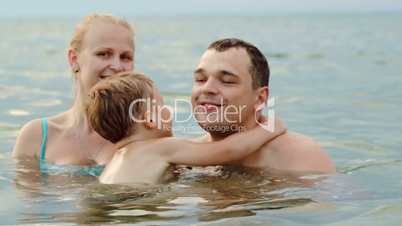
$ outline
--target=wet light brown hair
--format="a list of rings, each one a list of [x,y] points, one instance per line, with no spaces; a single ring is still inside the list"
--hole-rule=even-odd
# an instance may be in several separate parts
[[[207,49],[212,49],[218,52],[223,52],[231,48],[242,48],[246,50],[250,59],[251,63],[250,68],[249,66],[249,71],[252,77],[252,85],[253,89],[258,89],[256,88],[267,86],[268,88],[269,83],[270,71],[267,59],[266,58],[257,47],[245,41],[239,39],[233,38],[224,38],[226,39],[221,39],[214,42],[209,45]]]
[[[130,107],[135,100],[153,98],[154,88],[153,82],[145,75],[133,72],[122,72],[117,75],[99,82],[90,90],[89,99],[86,109],[87,116],[91,127],[99,134],[106,139],[114,143],[115,143],[128,136],[135,131],[136,122],[130,117]],[[146,109],[146,103],[143,101],[138,101],[133,104],[131,115],[137,119],[141,119]]]
[[[78,54],[82,49],[82,45],[85,34],[94,23],[100,21],[113,24],[120,25],[125,28],[130,32],[132,39],[134,35],[134,32],[130,24],[125,20],[111,15],[105,14],[92,14],[87,16],[86,16],[83,21],[79,24],[77,26],[73,35],[73,37],[71,41],[70,42],[70,48],[74,49]],[[134,48],[134,40],[132,40],[133,46]]]

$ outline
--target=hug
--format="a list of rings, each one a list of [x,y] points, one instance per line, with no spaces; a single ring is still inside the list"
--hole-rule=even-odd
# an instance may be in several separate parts
[[[232,38],[220,39],[210,44],[202,55],[193,72],[193,86],[191,94],[191,101],[196,121],[207,132],[201,137],[190,139],[175,138],[172,134],[171,112],[164,108],[163,98],[152,80],[152,75],[140,74],[135,66],[135,56],[134,30],[126,20],[109,15],[94,14],[86,17],[77,27],[71,40],[67,56],[71,68],[75,91],[74,101],[70,109],[56,115],[33,120],[24,125],[19,134],[13,150],[13,158],[38,158],[39,170],[46,171],[51,166],[61,167],[68,165],[81,166],[80,172],[98,175],[102,183],[160,183],[165,174],[169,174],[176,165],[202,166],[227,164],[268,170],[272,169],[287,172],[322,173],[326,174],[335,173],[335,167],[325,151],[310,137],[287,130],[278,118],[274,119],[266,118],[261,115],[260,107],[268,101],[270,72],[267,59],[257,47],[243,40]],[[153,99],[154,109],[164,109],[160,115],[144,107],[143,99]],[[268,130],[264,125],[271,123],[276,130]],[[225,117],[216,119],[223,111]],[[237,109],[236,114],[227,109]],[[236,128],[229,130],[216,128]]]

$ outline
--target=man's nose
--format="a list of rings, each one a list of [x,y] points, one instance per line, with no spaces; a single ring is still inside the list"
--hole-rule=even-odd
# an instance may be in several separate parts
[[[209,78],[202,86],[202,92],[206,94],[217,94],[219,90],[218,88],[217,81],[216,82],[213,78]]]

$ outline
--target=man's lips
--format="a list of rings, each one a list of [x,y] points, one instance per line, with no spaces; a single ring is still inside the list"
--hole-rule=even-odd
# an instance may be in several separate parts
[[[212,112],[216,111],[222,107],[224,106],[220,103],[212,102],[200,102],[196,105],[201,106],[208,112]]]

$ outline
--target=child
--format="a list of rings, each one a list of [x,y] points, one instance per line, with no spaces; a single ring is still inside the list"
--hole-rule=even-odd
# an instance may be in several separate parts
[[[87,106],[87,114],[91,127],[104,138],[116,144],[118,150],[101,175],[100,182],[108,184],[123,183],[155,183],[162,182],[161,180],[170,166],[176,164],[200,166],[224,164],[241,159],[259,149],[262,145],[285,132],[285,128],[278,121],[277,130],[271,133],[259,126],[246,132],[237,133],[217,142],[207,143],[198,143],[183,139],[173,138],[171,131],[171,120],[167,120],[170,116],[170,111],[163,107],[163,100],[158,91],[154,86],[152,81],[145,76],[134,72],[124,72],[119,75],[101,81],[91,89],[89,102]]]

